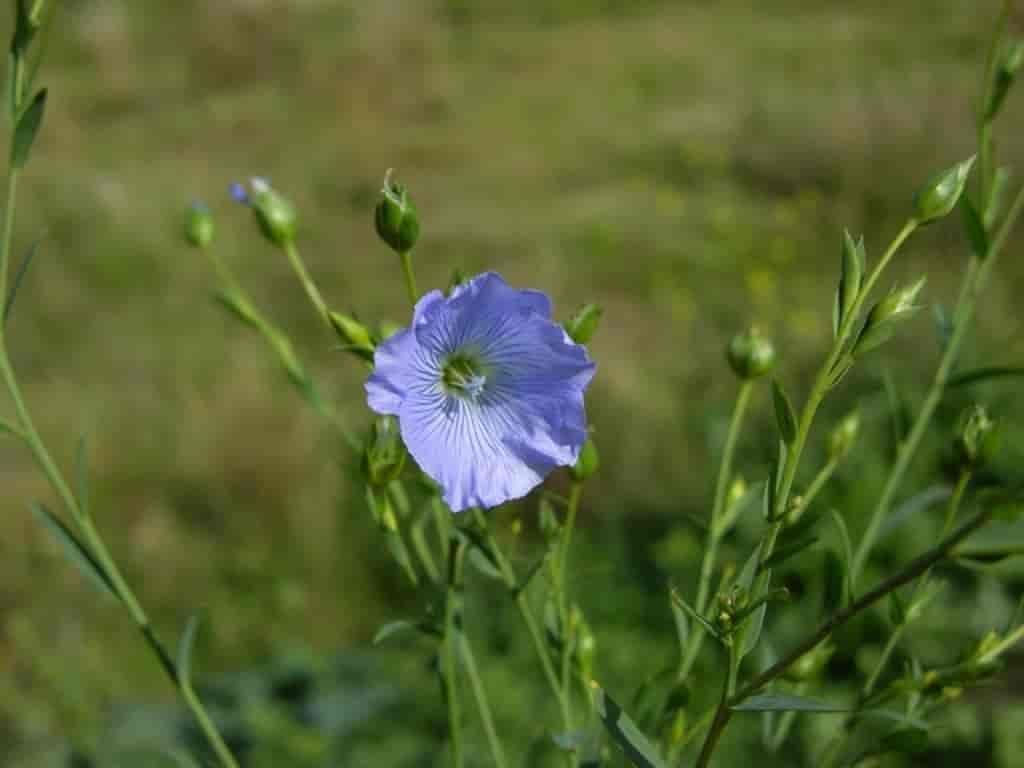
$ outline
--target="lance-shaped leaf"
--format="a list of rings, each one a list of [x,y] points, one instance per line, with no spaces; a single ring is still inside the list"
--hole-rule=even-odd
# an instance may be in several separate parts
[[[786,393],[777,379],[772,379],[772,389],[775,414],[781,437],[787,445],[793,443],[797,434],[797,423],[793,407]]]
[[[113,583],[102,566],[92,553],[59,518],[54,515],[41,503],[35,502],[31,504],[31,509],[34,515],[54,537],[74,564],[104,593],[114,598],[118,599]]]
[[[730,708],[736,711],[760,712],[769,711],[793,711],[811,713],[838,713],[850,711],[849,707],[800,696],[783,693],[766,693],[753,696]]]
[[[714,625],[701,615],[683,599],[676,588],[672,587],[670,591],[670,596],[672,601],[675,605],[700,624],[709,634],[717,639],[721,639],[718,631]]]
[[[955,557],[981,562],[990,563],[997,562],[1011,556],[1024,555],[1024,521],[1010,522],[996,520],[991,522],[984,528],[971,536],[952,552]]]
[[[851,571],[853,560],[853,551],[850,536],[844,519],[840,513],[836,510],[832,508],[830,515],[838,534],[840,546],[840,551],[845,574],[844,587],[844,595],[847,600],[852,598],[852,582]]]
[[[991,366],[965,371],[950,378],[946,389],[964,387],[992,380],[1006,378],[1019,378],[1024,377],[1024,366]]]
[[[596,710],[610,737],[620,746],[627,757],[636,768],[668,768],[654,745],[641,731],[633,721],[597,683],[591,682],[593,696]]]
[[[840,280],[837,289],[833,322],[834,326],[834,335],[838,336],[839,329],[846,321],[858,297],[862,287],[866,268],[866,256],[863,238],[855,242],[849,232],[844,230],[842,249],[841,270]]]
[[[12,141],[10,161],[12,168],[21,169],[27,161],[43,119],[47,97],[47,92],[45,88],[37,92],[28,107],[19,116]]]
[[[378,645],[392,637],[403,633],[413,631],[428,635],[440,635],[439,630],[435,625],[427,621],[396,620],[391,622],[386,623],[378,629],[372,641],[373,645]]]
[[[37,239],[29,247],[22,259],[15,274],[12,285],[4,306],[2,322],[5,326],[8,321],[16,298],[26,275],[39,246],[41,239]]]
[[[179,643],[175,668],[181,685],[191,686],[192,659],[195,641],[200,621],[198,616],[194,615],[189,618]]]
[[[989,248],[989,240],[985,225],[980,215],[968,196],[964,194],[960,201],[960,206],[965,233],[972,250],[979,260],[983,260],[987,257]]]

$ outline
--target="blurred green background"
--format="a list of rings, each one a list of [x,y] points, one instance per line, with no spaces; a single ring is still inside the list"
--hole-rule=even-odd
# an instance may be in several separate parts
[[[372,634],[385,619],[414,615],[422,602],[390,564],[338,438],[294,395],[262,342],[215,306],[210,264],[181,243],[181,213],[191,198],[206,199],[218,218],[217,248],[272,317],[287,329],[323,389],[353,428],[366,426],[361,366],[334,348],[282,258],[258,237],[247,213],[227,199],[228,182],[262,174],[296,202],[302,214],[301,250],[330,304],[363,317],[404,322],[408,312],[397,260],[373,236],[372,211],[385,169],[393,167],[417,200],[424,232],[415,259],[422,286],[445,286],[452,269],[501,271],[512,284],[549,290],[562,317],[587,300],[605,305],[605,321],[591,348],[600,369],[587,401],[604,467],[586,492],[573,589],[598,634],[598,677],[623,699],[674,657],[665,582],[693,590],[701,537],[688,518],[705,516],[735,386],[721,352],[730,335],[754,320],[777,340],[782,378],[798,400],[827,344],[842,227],[864,233],[873,260],[906,217],[912,193],[926,177],[974,152],[973,115],[997,0],[778,0],[774,2],[621,0],[291,0],[65,0],[41,79],[51,90],[46,122],[21,188],[17,245],[45,238],[11,323],[11,351],[41,429],[67,468],[79,435],[87,434],[95,517],[163,635],[173,638],[193,611],[205,612],[199,672],[217,685],[235,744],[248,746],[250,765],[439,765],[444,725],[426,642],[370,651]],[[18,446],[0,444],[0,759],[13,766],[161,764],[120,750],[176,738],[173,695],[119,608],[93,593],[26,511],[29,499],[55,499]],[[863,398],[867,449],[842,469],[826,497],[859,531],[888,466],[888,420],[880,383],[888,370],[902,399],[913,408],[940,355],[930,311],[849,379],[823,412],[807,468],[829,423]],[[524,752],[556,719],[513,617],[471,600],[466,621],[487,657],[487,679],[519,765],[546,764]],[[1014,693],[1014,669],[953,712],[921,765],[1023,765],[1024,704]],[[935,620],[911,635],[924,658],[942,661],[1005,617],[1024,580],[1011,563],[1000,576],[960,576]],[[1022,231],[1014,239],[985,298],[964,364],[1021,362]],[[885,282],[929,274],[928,301],[951,304],[968,251],[953,219],[916,236]],[[766,473],[775,442],[764,392],[740,448],[740,466],[751,481]],[[1001,465],[1020,467],[1024,410],[1006,382],[980,390],[1008,427]],[[839,688],[878,648],[886,624],[880,614],[851,636],[851,652],[832,669]],[[918,487],[943,481],[939,457],[961,401],[946,406],[912,478]],[[532,505],[494,513],[521,564],[536,551]],[[1024,169],[1024,101],[1014,92],[998,133],[1003,158]],[[834,717],[801,724],[777,764],[802,764]],[[935,531],[923,523],[890,540],[878,572],[924,548]],[[757,743],[757,723],[729,731],[722,760]],[[821,557],[811,553],[792,567],[812,592]],[[756,520],[726,546],[726,559],[740,557],[756,533]],[[717,689],[719,672],[709,651],[703,679]],[[294,717],[297,700],[321,709]]]

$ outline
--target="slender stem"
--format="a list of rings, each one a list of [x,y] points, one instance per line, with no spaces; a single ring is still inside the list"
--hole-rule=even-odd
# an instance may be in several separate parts
[[[725,511],[725,501],[729,482],[731,478],[736,445],[753,388],[753,381],[745,379],[741,382],[731,417],[715,487],[713,505],[710,518],[708,539],[701,565],[696,604],[697,613],[703,614],[706,609],[714,567],[720,542],[724,532],[721,528],[721,518]],[[676,680],[682,681],[688,676],[703,644],[704,634],[700,626],[695,626],[682,653]]]
[[[571,727],[571,713],[567,700],[567,692],[563,690],[549,653],[542,633],[531,608],[525,591],[519,583],[513,568],[501,549],[489,526],[485,529],[489,547],[493,553],[499,569],[503,576],[506,586],[514,596],[514,600],[530,636],[545,676],[553,693],[558,701],[564,726],[567,732]]]
[[[410,526],[409,533],[414,549],[430,581],[437,583],[440,578],[440,573],[429,548],[424,531],[424,527],[426,523],[426,513],[422,512],[417,520]]]
[[[984,214],[991,202],[990,198],[992,175],[994,170],[992,159],[992,123],[988,111],[995,85],[995,74],[1003,38],[1014,0],[1004,0],[1003,4],[988,51],[983,76],[982,97],[978,110],[979,180],[980,189],[979,200],[980,211]]]
[[[701,757],[697,764],[698,768],[706,768],[711,755],[732,715],[733,708],[761,690],[769,683],[784,674],[799,660],[851,619],[895,590],[915,579],[947,556],[952,549],[988,521],[992,510],[982,510],[934,548],[912,561],[899,573],[886,580],[841,611],[835,614],[824,622],[810,635],[776,663],[758,675],[737,692],[721,701],[702,748]]]
[[[478,667],[469,641],[464,632],[459,631],[458,635],[464,664],[476,701],[495,766],[503,768],[507,765],[503,748],[496,729],[486,692],[483,686]]]
[[[12,167],[7,174],[6,195],[6,204],[2,242],[0,242],[0,299],[5,305],[8,300],[7,291],[7,281],[15,218],[15,202],[19,172]],[[2,338],[5,317],[0,317],[0,338]]]
[[[728,666],[722,689],[720,700],[707,736],[703,744],[696,764],[697,768],[707,768],[719,737],[729,717],[729,701],[735,687],[738,662],[736,650],[733,643],[729,642],[727,646],[728,656]]]
[[[567,581],[569,551],[583,488],[583,483],[574,481],[571,486],[568,499],[566,517],[563,527],[558,557],[556,592],[561,634],[561,690],[563,691],[566,722],[566,727],[571,730],[573,726],[571,664],[573,645],[573,631],[570,626],[570,617]],[[578,755],[574,751],[569,753],[571,765],[577,765]]]
[[[979,297],[1024,205],[1024,187],[1021,187],[1002,224],[991,243],[987,257],[982,263],[972,258],[954,318],[954,327],[931,385],[909,434],[900,447],[895,461],[854,555],[850,581],[855,584],[862,572],[896,493],[924,435],[931,418],[942,399],[947,382],[958,358],[960,348],[965,338]]]
[[[419,294],[418,290],[412,262],[412,250],[400,252],[400,258],[408,294],[411,303],[415,306],[419,298]]]
[[[456,645],[461,619],[461,565],[463,554],[463,545],[459,539],[451,537],[448,546],[448,577],[445,598],[445,623],[442,659],[446,693],[453,768],[461,768],[464,764],[461,730],[461,712],[458,687],[457,656],[458,649]],[[451,533],[450,522],[445,533]]]
[[[803,494],[801,494],[801,510],[806,510],[831,478],[838,466],[839,462],[836,458],[830,458],[814,478]]]
[[[223,740],[188,680],[182,679],[179,687],[183,698],[187,703],[204,735],[213,748],[222,765],[237,768],[237,764],[232,754]]]
[[[330,324],[328,307],[315,283],[309,274],[294,242],[288,241],[283,248],[288,260],[299,279],[307,295],[321,319]]]

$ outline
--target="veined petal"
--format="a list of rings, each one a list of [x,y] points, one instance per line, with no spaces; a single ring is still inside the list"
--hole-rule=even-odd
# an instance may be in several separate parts
[[[429,323],[431,317],[444,301],[443,293],[435,290],[426,294],[417,302],[414,312],[412,329],[402,329],[377,346],[374,357],[374,370],[365,384],[369,407],[376,412],[387,415],[398,415],[402,400],[409,388],[426,375],[430,375],[432,369],[431,360],[422,354],[414,329],[418,326]]]
[[[410,453],[424,471],[442,486],[445,501],[452,510],[458,512],[474,506],[492,507],[527,494],[557,466],[575,460],[579,447],[558,446],[559,426],[546,421],[546,414],[505,399],[489,396],[473,401],[438,392],[433,395],[412,395],[403,402],[399,419],[403,439]]]

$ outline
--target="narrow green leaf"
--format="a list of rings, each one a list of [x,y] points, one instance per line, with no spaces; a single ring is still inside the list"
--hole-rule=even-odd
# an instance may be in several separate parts
[[[84,433],[79,439],[76,448],[76,462],[78,489],[79,502],[83,516],[88,517],[90,508],[90,491],[88,479],[88,463],[86,437]]]
[[[759,542],[739,572],[735,583],[749,592],[753,585],[754,579],[758,572],[758,568],[762,544]]]
[[[185,685],[191,685],[192,663],[192,658],[196,636],[199,628],[200,620],[196,614],[189,618],[179,643],[176,662],[176,670],[180,681]]]
[[[793,540],[783,545],[778,545],[773,552],[761,565],[762,568],[773,568],[783,563],[811,547],[819,541],[819,536],[813,535],[805,538]]]
[[[610,736],[621,748],[632,764],[638,768],[667,768],[654,745],[640,730],[633,721],[597,683],[592,683],[596,711]]]
[[[10,162],[13,169],[21,169],[26,163],[42,122],[48,91],[44,88],[37,92],[32,101],[19,117],[17,123],[12,141]]]
[[[673,602],[688,615],[699,623],[709,634],[717,639],[721,639],[715,626],[702,616],[682,598],[677,589],[673,587],[670,592],[670,597]]]
[[[3,324],[6,325],[8,321],[16,298],[25,276],[41,242],[41,238],[32,243],[22,258],[14,277],[11,288],[5,303],[3,313]]]
[[[766,614],[767,608],[766,602],[758,606],[744,623],[740,630],[739,657],[742,660],[756,647],[761,635]]]
[[[989,241],[985,226],[979,213],[967,195],[963,195],[959,201],[965,233],[973,251],[979,259],[984,260],[987,256],[989,248]]]
[[[1008,167],[999,167],[993,175],[989,191],[988,199],[989,203],[984,213],[984,223],[987,231],[991,231],[1003,209],[1010,177],[1010,173]]]
[[[61,520],[53,514],[41,503],[33,502],[30,506],[33,514],[49,531],[62,546],[65,552],[72,561],[101,591],[117,600],[117,595],[112,582],[96,558],[87,548]]]
[[[407,620],[398,620],[386,623],[377,630],[372,641],[372,645],[378,645],[394,636],[405,632],[414,631],[429,635],[437,635],[438,631],[436,627],[427,622],[418,622]]]
[[[1024,366],[992,366],[970,370],[951,377],[947,385],[947,389],[970,386],[978,383],[995,379],[1024,377]]]
[[[32,23],[27,0],[16,0],[15,7],[15,27],[11,45],[11,52],[13,57],[23,57],[26,50],[31,43],[36,33],[36,26]]]
[[[481,574],[493,580],[500,582],[504,582],[504,574],[484,555],[482,551],[476,548],[471,548],[468,554],[468,562]]]
[[[995,520],[968,538],[964,543],[954,550],[954,556],[960,558],[981,562],[997,562],[1008,557],[1024,554],[1024,521],[1010,522]]]
[[[797,432],[796,417],[791,402],[777,379],[772,379],[772,389],[775,412],[780,434],[786,444],[792,444],[796,438]]]
[[[689,635],[689,624],[686,612],[679,606],[670,591],[669,595],[670,599],[670,606],[675,624],[678,642],[681,649],[687,647]]]
[[[842,561],[845,575],[844,584],[844,595],[847,600],[852,598],[852,585],[850,577],[853,560],[853,551],[850,536],[844,519],[840,513],[836,510],[832,508],[830,515],[839,536]]]
[[[731,708],[735,711],[761,712],[768,711],[794,711],[812,713],[838,713],[850,711],[849,707],[785,693],[768,693],[753,696]]]

